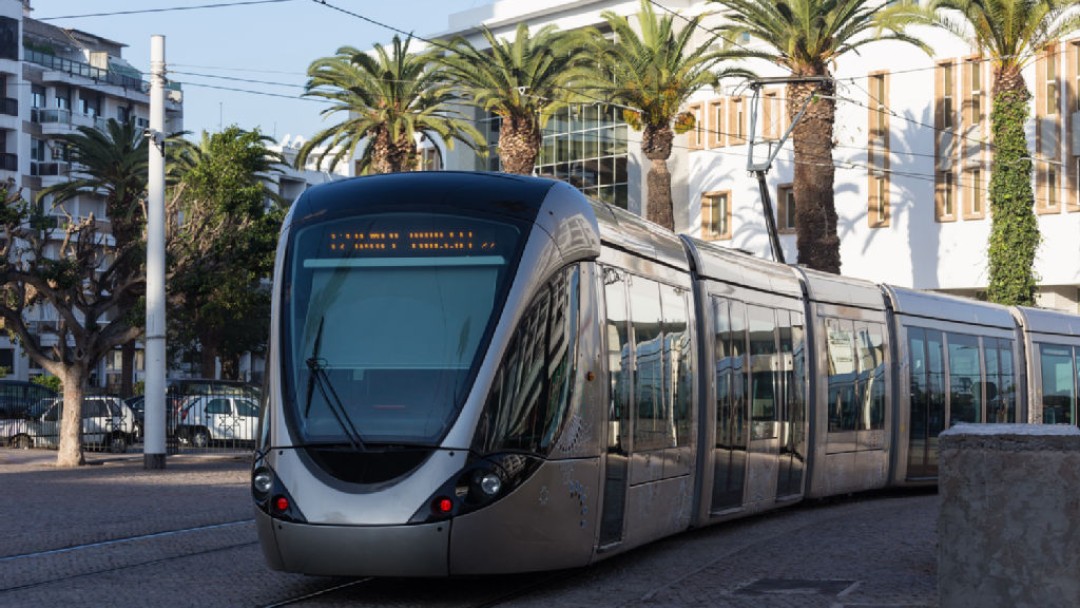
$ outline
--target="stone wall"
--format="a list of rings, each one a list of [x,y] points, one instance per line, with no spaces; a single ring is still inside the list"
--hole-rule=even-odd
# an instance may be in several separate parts
[[[941,606],[951,608],[1080,607],[1080,430],[1073,426],[960,424],[940,436],[940,494],[938,586]]]

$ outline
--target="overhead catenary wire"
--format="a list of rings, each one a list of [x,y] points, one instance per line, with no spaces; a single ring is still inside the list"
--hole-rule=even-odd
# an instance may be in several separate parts
[[[84,14],[47,17],[34,17],[38,21],[50,21],[55,20],[106,17],[141,14],[210,9],[254,5],[292,2],[296,0],[240,0],[233,2],[223,2],[200,5],[183,5],[167,7],[137,9]]]

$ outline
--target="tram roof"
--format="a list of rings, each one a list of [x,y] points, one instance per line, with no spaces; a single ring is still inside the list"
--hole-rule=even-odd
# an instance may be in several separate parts
[[[1014,329],[1016,325],[1012,314],[1008,308],[1001,305],[953,295],[892,286],[882,286],[892,301],[894,311],[899,314],[942,320],[976,324],[1007,329]]]
[[[684,248],[678,236],[662,227],[618,207],[593,200],[593,208],[599,224],[601,241],[605,244],[682,270],[689,270],[689,265]]]
[[[852,306],[874,310],[884,310],[884,298],[879,287],[875,284],[864,280],[822,272],[799,266],[793,267],[793,271],[801,275],[804,279],[810,300],[816,302],[820,302],[846,306]]]
[[[360,209],[398,210],[403,211],[429,210],[443,206],[480,211],[491,211],[528,220],[534,220],[550,189],[561,182],[550,179],[499,173],[445,171],[407,172],[358,177],[335,181],[310,188],[295,204],[293,211],[295,221],[321,214],[332,215],[352,213]]]
[[[759,258],[742,251],[721,246],[689,236],[683,236],[684,241],[690,244],[690,249],[696,271],[700,277],[745,287],[761,291],[780,294],[801,299],[803,295],[798,279],[787,265]]]
[[[1033,308],[1029,307],[1016,307],[1017,314],[1021,317],[1024,326],[1028,332],[1039,333],[1054,335],[1075,336],[1080,335],[1080,317],[1059,311]]]

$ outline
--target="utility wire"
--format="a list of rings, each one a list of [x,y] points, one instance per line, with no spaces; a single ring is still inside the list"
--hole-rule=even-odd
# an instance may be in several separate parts
[[[87,14],[71,15],[48,17],[36,17],[35,20],[40,21],[116,16],[153,13],[220,8],[251,5],[291,2],[292,0],[243,0],[235,2],[225,2],[201,5],[179,6],[130,10]]]

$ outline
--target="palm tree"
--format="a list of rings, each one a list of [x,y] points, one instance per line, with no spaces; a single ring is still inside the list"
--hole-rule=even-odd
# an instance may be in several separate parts
[[[59,138],[67,150],[68,158],[74,165],[70,181],[44,188],[38,195],[39,201],[51,194],[53,206],[58,206],[80,195],[104,195],[107,216],[111,222],[112,234],[117,240],[126,242],[139,236],[145,216],[141,206],[147,185],[148,140],[132,121],[121,123],[111,118],[102,130],[90,127],[78,127],[77,133],[64,135]]]
[[[834,168],[831,162],[835,116],[834,86],[830,67],[842,56],[876,40],[895,40],[910,43],[929,53],[929,48],[919,40],[904,33],[906,26],[930,22],[929,14],[914,3],[887,3],[869,0],[710,0],[725,6],[725,24],[718,29],[729,42],[748,33],[765,46],[736,46],[729,43],[725,55],[732,58],[753,58],[766,60],[787,70],[793,77],[806,79],[788,84],[786,92],[789,117],[795,115],[809,97],[813,100],[792,132],[795,166],[793,189],[796,203],[796,227],[799,262],[812,268],[839,274],[841,263],[834,195]]]
[[[365,142],[358,166],[359,172],[387,173],[406,170],[415,157],[416,135],[432,139],[437,136],[451,146],[456,138],[475,149],[482,138],[474,126],[450,108],[456,97],[443,83],[441,75],[434,69],[432,52],[408,53],[411,37],[403,41],[395,35],[391,51],[376,43],[373,55],[348,46],[340,48],[335,56],[317,59],[309,67],[305,95],[325,99],[333,104],[321,112],[322,116],[345,115],[342,121],[317,133],[301,147],[296,160],[297,167],[302,167],[317,147],[326,146],[317,156],[320,164],[330,155],[329,170],[333,170],[340,161],[353,159],[361,144]]]
[[[940,0],[936,7],[945,10],[940,25],[969,41],[972,47],[991,61],[993,68],[993,104],[990,117],[993,152],[989,197],[992,221],[988,255],[989,277],[988,300],[1009,305],[1033,305],[1037,279],[1033,269],[1035,255],[1041,238],[1033,207],[1034,199],[1031,183],[1032,165],[1024,129],[1029,113],[1030,94],[1022,74],[1022,69],[1052,44],[1080,28],[1080,17],[1070,10],[1076,6],[1076,2],[1059,0]],[[960,21],[951,20],[953,16],[961,17]]]
[[[59,137],[68,154],[68,158],[76,167],[69,181],[44,188],[38,195],[38,201],[52,194],[52,205],[58,206],[80,195],[105,196],[106,215],[110,221],[112,235],[117,242],[130,243],[140,239],[145,217],[144,198],[147,181],[148,149],[149,141],[133,121],[121,122],[109,119],[104,130],[88,127],[79,127],[76,133]],[[135,348],[134,341],[122,346],[120,395],[127,396],[133,395],[132,374],[134,368]],[[117,267],[120,272],[127,273],[140,266],[141,260],[132,259]],[[123,305],[127,308],[133,308],[137,302],[133,299]],[[130,248],[128,253],[135,256],[138,248]]]
[[[469,103],[498,116],[501,120],[498,143],[498,152],[503,170],[510,173],[529,174],[533,171],[542,141],[542,130],[548,119],[560,109],[566,107],[570,87],[587,58],[584,52],[585,37],[579,33],[558,31],[553,25],[545,26],[532,35],[525,23],[519,23],[512,41],[498,38],[485,26],[481,32],[489,48],[481,50],[464,38],[456,38],[447,45],[447,50],[438,60],[447,77]]]
[[[614,41],[598,35],[592,40],[604,70],[582,84],[625,109],[624,117],[632,128],[642,131],[641,151],[651,162],[647,175],[647,194],[646,215],[649,220],[674,230],[674,216],[670,172],[666,163],[671,156],[674,135],[693,129],[693,115],[679,111],[693,93],[706,86],[718,86],[720,77],[730,75],[750,75],[744,70],[726,70],[719,74],[711,71],[722,57],[710,48],[718,38],[714,34],[695,44],[702,16],[687,17],[681,27],[676,27],[674,15],[669,13],[658,19],[650,2],[642,0],[635,29],[627,18],[606,10],[602,15],[614,33]]]

